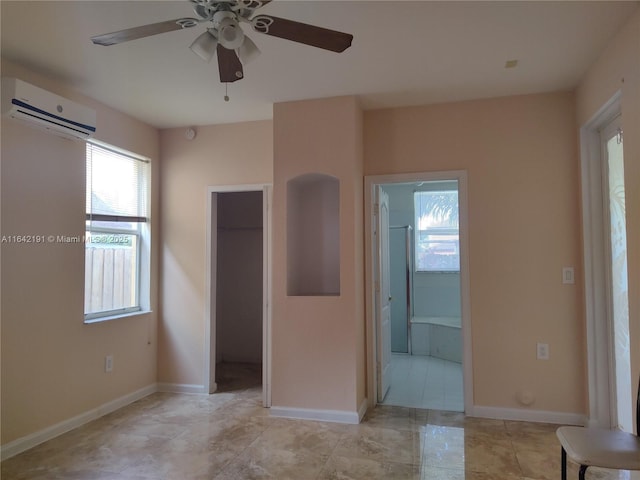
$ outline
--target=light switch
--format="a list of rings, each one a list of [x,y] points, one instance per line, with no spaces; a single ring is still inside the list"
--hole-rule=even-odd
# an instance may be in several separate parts
[[[572,267],[564,267],[562,270],[562,283],[565,284],[573,284],[575,283],[574,272],[574,268]]]
[[[549,360],[549,344],[545,343],[537,343],[536,348],[537,346],[537,359],[540,360]]]

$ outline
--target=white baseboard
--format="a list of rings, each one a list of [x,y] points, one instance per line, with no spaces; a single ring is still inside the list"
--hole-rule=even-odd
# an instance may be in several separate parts
[[[321,421],[339,423],[354,424],[358,424],[360,420],[360,412],[352,411],[328,410],[313,409],[286,407],[270,406],[270,416],[284,418]]]
[[[359,422],[361,422],[367,411],[368,407],[368,399],[364,398],[358,410],[358,416]]]
[[[586,416],[582,414],[550,411],[523,409],[482,406],[472,406],[471,411],[465,411],[466,416],[506,420],[523,421],[564,425],[576,425],[585,426],[587,421]]]
[[[157,383],[157,391],[161,392],[170,393],[195,394],[207,394],[204,385],[190,384],[161,383]]]
[[[153,384],[101,405],[95,408],[76,416],[46,428],[10,442],[0,447],[0,460],[5,460],[58,436],[121,408],[149,395],[157,391],[157,385]]]

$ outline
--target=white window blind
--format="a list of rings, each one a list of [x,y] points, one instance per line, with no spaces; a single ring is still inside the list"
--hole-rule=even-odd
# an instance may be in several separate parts
[[[147,217],[147,188],[145,171],[146,161],[103,148],[94,144],[87,143],[87,183],[86,212],[88,221],[127,222],[145,222]]]

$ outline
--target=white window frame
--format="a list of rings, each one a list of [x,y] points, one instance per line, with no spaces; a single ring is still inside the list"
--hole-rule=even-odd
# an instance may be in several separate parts
[[[151,237],[150,230],[150,194],[151,182],[150,159],[128,151],[95,140],[87,141],[87,147],[94,146],[145,164],[143,171],[143,181],[146,186],[138,193],[147,197],[140,200],[148,207],[144,216],[145,220],[136,222],[136,228],[124,228],[97,226],[92,226],[91,221],[95,216],[87,213],[85,225],[86,242],[90,241],[90,234],[107,235],[135,235],[137,244],[135,281],[136,283],[134,305],[130,307],[105,310],[84,314],[84,323],[93,323],[120,318],[150,311],[150,243]],[[87,280],[85,267],[85,290]],[[87,190],[91,185],[86,185]],[[85,155],[85,167],[87,161]]]
[[[453,191],[459,194],[459,190],[436,190],[432,191],[426,190],[414,191],[414,210],[413,214],[415,227],[414,232],[414,271],[419,274],[432,273],[460,273],[460,225],[456,228],[436,227],[420,230],[419,226],[418,212],[415,209],[416,201],[415,199],[417,195],[423,194]],[[421,233],[437,235],[457,235],[458,239],[457,245],[458,251],[458,256],[459,260],[457,269],[445,269],[441,268],[433,269],[419,267],[418,256],[418,250],[420,246],[420,239]],[[458,209],[460,200],[458,197]]]

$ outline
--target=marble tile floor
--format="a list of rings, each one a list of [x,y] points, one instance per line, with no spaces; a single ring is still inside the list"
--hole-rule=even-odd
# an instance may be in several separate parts
[[[398,354],[393,353],[391,359],[391,384],[382,404],[408,407],[462,412],[464,408],[463,381],[462,364],[429,356]]]
[[[242,376],[248,374],[259,379],[259,369],[242,366],[227,372],[219,382],[220,392],[209,396],[157,393],[3,462],[0,477],[4,480],[48,479],[89,480],[241,480],[261,479],[291,480],[392,480],[396,479],[437,480],[554,480],[560,478],[560,448],[555,436],[555,425],[470,418],[461,413],[388,406],[380,406],[370,411],[359,426],[276,418],[270,417],[268,409],[261,408],[261,388]],[[622,472],[592,469],[587,477],[594,480],[640,480],[640,476]],[[577,478],[577,466],[570,465],[570,478]]]

